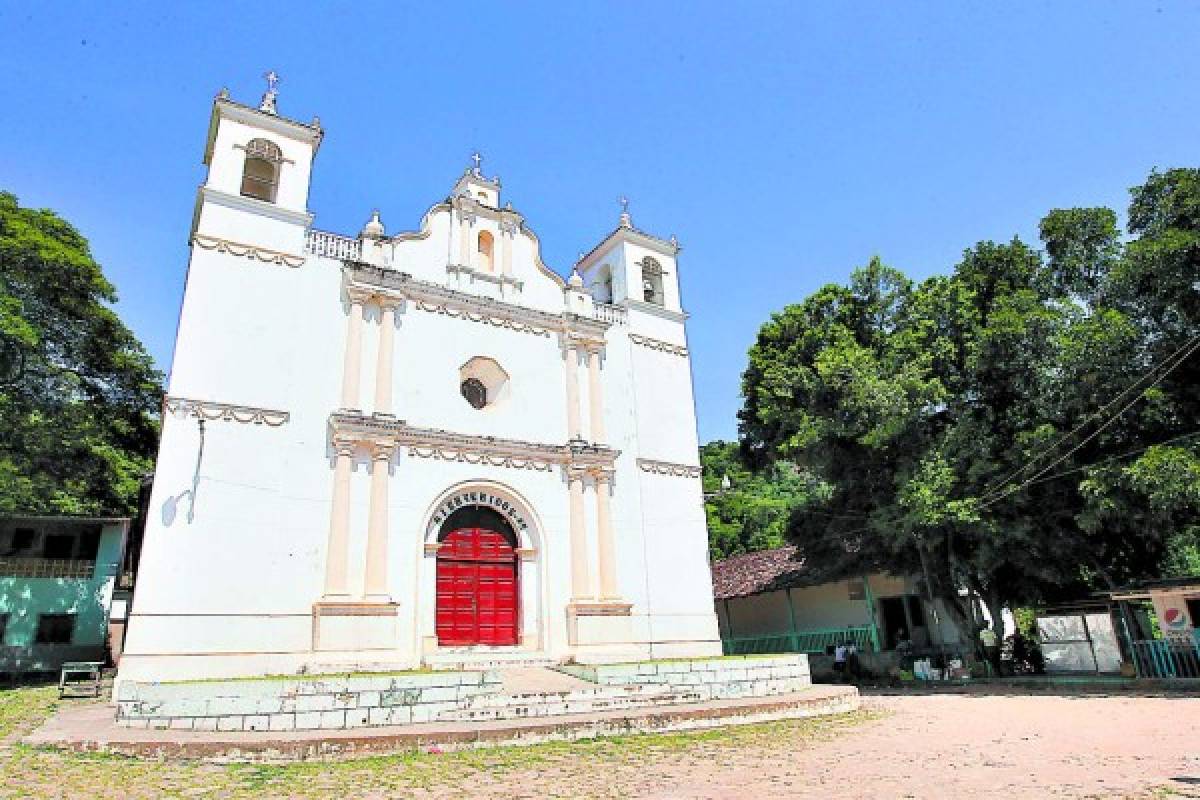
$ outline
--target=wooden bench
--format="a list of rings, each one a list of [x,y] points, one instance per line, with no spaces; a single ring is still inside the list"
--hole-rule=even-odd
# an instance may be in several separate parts
[[[64,662],[61,667],[58,691],[60,699],[64,697],[69,687],[86,687],[89,682],[92,697],[99,697],[101,689],[102,662]],[[78,678],[82,675],[82,679],[72,681],[71,678]]]

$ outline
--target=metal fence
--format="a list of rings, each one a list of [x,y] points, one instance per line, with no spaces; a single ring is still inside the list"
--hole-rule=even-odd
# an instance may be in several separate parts
[[[751,637],[733,637],[723,639],[723,650],[726,655],[747,655],[781,653],[825,653],[827,649],[843,642],[853,642],[860,651],[866,652],[873,651],[872,634],[870,626],[853,627],[770,634]]]
[[[1133,647],[1137,675],[1142,678],[1173,679],[1200,679],[1200,642],[1173,641],[1164,639],[1135,641]]]

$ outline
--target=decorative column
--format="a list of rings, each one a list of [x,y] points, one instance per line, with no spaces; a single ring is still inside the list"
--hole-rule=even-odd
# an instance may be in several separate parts
[[[398,301],[394,298],[380,298],[381,313],[379,346],[377,356],[374,409],[375,413],[392,414],[392,378],[395,312]]]
[[[598,562],[600,598],[603,602],[619,599],[616,576],[615,547],[611,522],[610,493],[612,478],[612,471],[608,469],[598,469],[593,473],[596,484],[597,510]]]
[[[567,404],[568,440],[582,439],[580,420],[578,368],[578,352],[574,343],[570,338],[566,338],[564,351],[567,398]]]
[[[389,466],[394,447],[391,442],[382,441],[374,443],[372,457],[369,514],[366,549],[366,566],[364,586],[365,599],[374,602],[390,602],[390,597],[387,589],[388,493]]]
[[[361,366],[361,342],[365,313],[365,307],[370,298],[369,293],[351,287],[348,291],[350,302],[345,353],[341,403],[342,409],[355,409],[359,407],[359,390]]]
[[[588,346],[589,401],[590,407],[590,431],[592,444],[604,444],[606,437],[603,415],[603,390],[600,369],[600,345]]]
[[[567,473],[569,488],[570,511],[569,522],[569,534],[571,550],[572,599],[576,602],[591,600],[593,596],[589,571],[587,551],[587,540],[584,516],[584,483],[585,473],[582,469],[567,467]]]
[[[350,488],[354,448],[354,442],[344,439],[334,439],[336,455],[327,556],[324,594],[326,598],[347,598],[349,594],[347,579],[347,566],[349,531],[349,510]]]

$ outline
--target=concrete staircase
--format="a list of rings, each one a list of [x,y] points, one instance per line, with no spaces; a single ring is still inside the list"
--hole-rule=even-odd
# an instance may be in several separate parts
[[[599,686],[552,669],[526,668],[500,671],[502,691],[463,699],[457,708],[438,713],[438,721],[457,721],[512,720],[648,708],[698,702],[706,698],[695,688],[654,685]]]
[[[445,722],[471,722],[499,720],[517,720],[626,711],[630,712],[723,699],[780,695],[796,692],[809,686],[806,661],[774,667],[770,660],[744,668],[741,661],[727,662],[705,660],[694,662],[664,662],[659,664],[545,668],[525,666],[498,670],[500,690],[460,697],[456,707],[437,711],[435,720]]]

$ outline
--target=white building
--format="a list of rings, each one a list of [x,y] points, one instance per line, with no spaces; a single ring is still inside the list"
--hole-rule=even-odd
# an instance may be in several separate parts
[[[708,564],[689,357],[676,263],[678,245],[634,229],[627,211],[566,282],[541,261],[538,239],[475,162],[411,232],[387,235],[377,212],[355,239],[315,230],[307,204],[311,170],[324,131],[277,115],[273,85],[257,110],[219,95],[214,104],[191,234],[191,251],[141,565],[120,672],[122,680],[156,680],[492,660],[602,661],[720,654]]]

